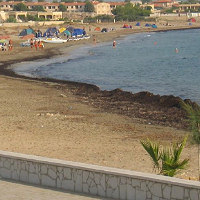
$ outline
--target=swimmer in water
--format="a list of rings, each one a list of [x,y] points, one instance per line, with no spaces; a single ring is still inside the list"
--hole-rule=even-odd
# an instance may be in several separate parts
[[[175,50],[176,53],[179,53],[179,51],[177,47]]]
[[[116,46],[116,41],[113,41],[113,48],[117,47]]]

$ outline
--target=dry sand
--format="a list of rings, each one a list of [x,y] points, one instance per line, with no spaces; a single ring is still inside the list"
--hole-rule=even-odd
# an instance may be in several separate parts
[[[3,70],[7,64],[18,62],[21,60],[31,60],[44,57],[44,58],[67,53],[79,45],[92,44],[92,38],[88,41],[81,41],[76,43],[70,42],[66,44],[56,45],[56,49],[51,45],[46,45],[44,50],[40,51],[31,50],[30,48],[23,48],[19,46],[20,41],[13,35],[14,45],[14,49],[10,52],[0,52],[1,59],[0,92],[1,96],[0,101],[0,136],[1,150],[11,151],[48,157],[81,162],[113,167],[128,169],[145,172],[156,173],[152,169],[152,163],[147,154],[141,146],[140,140],[149,137],[166,144],[178,141],[183,138],[187,131],[175,129],[171,127],[143,124],[141,120],[105,111],[86,102],[84,97],[74,95],[71,90],[73,85],[26,79],[15,76],[12,72]],[[188,168],[179,175],[179,177],[188,178],[193,178],[198,176],[197,153],[197,146],[188,144],[183,153],[183,158],[190,158],[190,164]],[[91,35],[95,34],[97,38],[97,42],[110,41],[120,36],[136,32],[147,31],[146,28],[136,27],[132,30],[125,30],[119,29],[123,24],[103,24],[102,27],[115,26],[117,30],[106,34],[90,32]],[[188,28],[186,21],[182,22],[169,27],[161,27],[160,30],[179,28]],[[0,33],[14,33],[13,29],[0,29]],[[196,26],[200,26],[197,22]]]

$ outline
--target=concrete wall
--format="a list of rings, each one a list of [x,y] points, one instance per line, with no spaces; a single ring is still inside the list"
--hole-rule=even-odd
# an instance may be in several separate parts
[[[0,151],[0,177],[17,181],[39,185],[71,191],[95,195],[103,197],[111,197],[115,199],[140,200],[187,200],[185,199],[196,200],[200,199],[200,183],[196,181],[191,181],[173,178],[150,174],[142,173],[126,170],[98,166],[86,164],[47,158],[22,154]]]

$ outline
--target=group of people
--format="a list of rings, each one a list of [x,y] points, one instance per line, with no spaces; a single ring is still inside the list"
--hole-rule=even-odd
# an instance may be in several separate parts
[[[35,40],[34,41],[31,37],[30,44],[31,48],[35,47],[36,51],[39,47],[39,49],[43,49],[44,48],[44,44],[40,39],[39,41]]]
[[[13,48],[13,43],[11,39],[10,39],[8,43],[8,44],[5,42],[1,44],[1,51],[7,51],[7,50],[11,51]]]

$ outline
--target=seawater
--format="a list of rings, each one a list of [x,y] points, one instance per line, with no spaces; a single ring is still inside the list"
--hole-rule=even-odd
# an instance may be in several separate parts
[[[112,42],[83,47],[71,53],[70,57],[64,57],[54,58],[47,60],[21,64],[14,68],[15,72],[23,75],[35,77],[44,77],[88,83],[97,85],[103,90],[112,90],[118,88],[135,93],[142,91],[148,91],[155,94],[166,95],[171,95],[178,96],[184,99],[188,98],[200,103],[200,29],[191,29],[189,30],[171,31],[165,32],[143,33],[129,35],[123,39],[117,40],[117,44],[116,48],[112,48]]]

